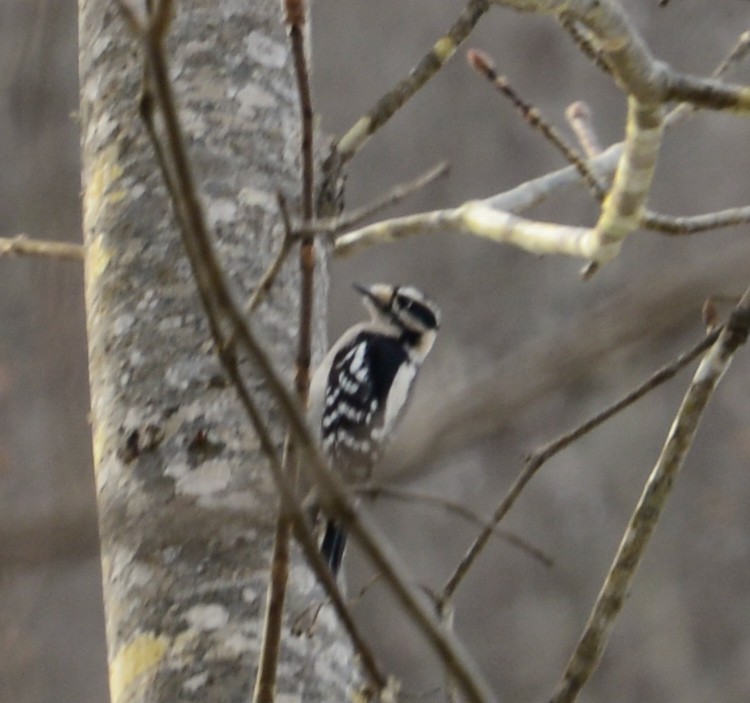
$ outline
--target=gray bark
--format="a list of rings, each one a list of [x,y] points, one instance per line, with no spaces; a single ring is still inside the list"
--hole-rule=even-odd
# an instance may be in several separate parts
[[[91,413],[101,542],[111,697],[114,702],[198,700],[229,702],[249,700],[258,654],[276,500],[257,442],[211,350],[209,334],[164,188],[137,110],[142,70],[136,41],[126,29],[114,1],[80,0],[80,63],[87,319],[91,393]],[[281,231],[273,193],[279,188],[292,196],[297,194],[298,113],[289,53],[277,1],[192,0],[179,3],[168,42],[177,98],[206,212],[227,274],[240,300],[245,298],[277,249]],[[278,691],[295,701],[343,700],[353,669],[348,645],[329,613],[324,614],[311,639],[285,635]],[[297,266],[289,263],[268,302],[253,320],[276,364],[291,379],[297,317]],[[307,569],[295,555],[287,611],[290,618],[321,595]],[[275,437],[281,442],[284,432],[257,379],[251,382],[273,420]],[[322,342],[322,320],[318,316],[317,341]],[[322,290],[318,290],[316,310],[322,310]]]

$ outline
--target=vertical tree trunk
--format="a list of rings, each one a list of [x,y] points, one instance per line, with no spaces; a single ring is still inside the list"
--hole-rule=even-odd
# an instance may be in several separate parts
[[[142,72],[138,48],[112,0],[79,0],[81,101],[87,310],[94,455],[97,482],[111,694],[113,702],[198,700],[228,703],[249,700],[258,654],[276,500],[256,440],[210,348],[208,330],[149,144],[137,111]],[[281,230],[274,195],[277,188],[293,196],[299,191],[297,172],[298,116],[290,58],[277,0],[191,0],[179,3],[168,41],[175,89],[208,219],[228,276],[240,298],[245,297],[277,249]],[[312,639],[286,637],[278,691],[303,701],[342,701],[353,663],[333,618],[323,617]],[[290,263],[254,322],[278,367],[290,378],[297,316],[297,267]],[[293,565],[288,609],[291,617],[320,595],[305,566]],[[284,427],[275,427],[275,436],[281,442]]]

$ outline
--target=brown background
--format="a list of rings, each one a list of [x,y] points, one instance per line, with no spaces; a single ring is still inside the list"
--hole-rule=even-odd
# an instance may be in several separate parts
[[[467,236],[448,234],[378,248],[332,265],[331,330],[333,337],[361,314],[349,283],[383,280],[418,284],[437,298],[444,312],[443,332],[420,380],[417,400],[400,434],[402,448],[423,429],[419,420],[444,402],[446,390],[486,378],[516,395],[552,367],[551,390],[498,412],[499,432],[407,475],[392,477],[398,485],[457,498],[484,515],[490,512],[520,468],[524,455],[616,398],[701,336],[700,301],[713,293],[737,294],[748,284],[748,226],[676,240],[638,232],[617,259],[588,283],[580,282],[578,261],[530,255]],[[86,419],[87,389],[80,265],[7,258],[0,262],[0,558],[0,701],[94,703],[107,699],[98,561],[92,546],[92,479]],[[583,701],[746,701],[750,695],[750,570],[748,362],[743,351],[728,375],[707,416],[599,670]],[[549,570],[499,541],[493,541],[458,594],[456,626],[505,701],[544,701],[564,667],[630,513],[688,382],[685,374],[556,458],[537,477],[510,514],[507,525],[543,548],[556,562]],[[73,241],[80,240],[75,3],[70,0],[2,0],[0,15],[0,233]],[[348,203],[354,207],[445,158],[452,164],[451,175],[399,208],[402,213],[457,204],[466,199],[490,195],[563,165],[558,155],[458,58],[359,155],[349,174]],[[326,132],[339,134],[413,65],[463,7],[459,0],[317,0],[314,16],[315,104]],[[552,20],[495,9],[469,43],[489,51],[515,87],[563,129],[563,108],[575,99],[589,101],[603,143],[620,138],[625,99],[609,80],[586,62]],[[700,114],[667,137],[650,205],[661,212],[691,214],[750,202],[747,118]],[[737,0],[675,0],[661,10],[655,0],[623,2],[656,54],[682,70],[708,74],[750,22],[749,4]],[[375,510],[424,585],[440,586],[467,545],[474,529],[435,509],[380,501]],[[433,663],[376,586],[356,608],[378,639],[378,652],[414,693],[441,685]],[[591,224],[595,210],[583,190],[555,198],[532,213],[537,218]],[[578,363],[590,341],[637,321],[643,329],[627,344]],[[369,577],[354,552],[349,559],[350,591]],[[735,72],[734,79],[750,81],[748,69]],[[55,530],[40,529],[51,514]]]

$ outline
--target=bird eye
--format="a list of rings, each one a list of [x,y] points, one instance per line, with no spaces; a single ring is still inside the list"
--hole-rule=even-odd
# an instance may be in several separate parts
[[[405,310],[411,310],[413,307],[414,301],[406,296],[400,295],[398,297],[399,308],[400,307]]]

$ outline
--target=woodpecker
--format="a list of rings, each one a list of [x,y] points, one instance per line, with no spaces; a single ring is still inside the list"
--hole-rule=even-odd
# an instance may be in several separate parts
[[[349,484],[367,481],[394,431],[410,398],[414,381],[423,362],[433,346],[439,326],[440,312],[435,304],[415,287],[376,284],[368,288],[355,284],[370,315],[370,321],[357,324],[346,331],[331,348],[311,378],[308,407],[308,417],[322,449],[332,468]],[[335,575],[339,572],[347,535],[334,520],[328,519],[320,551]]]

